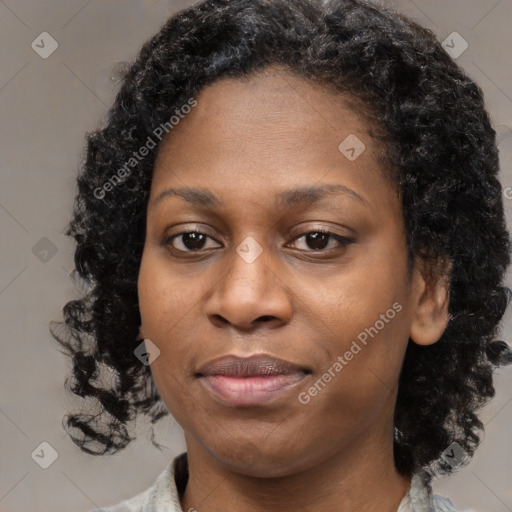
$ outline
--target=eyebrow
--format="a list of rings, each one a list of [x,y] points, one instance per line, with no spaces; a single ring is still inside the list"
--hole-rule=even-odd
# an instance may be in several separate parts
[[[370,206],[367,200],[353,190],[343,185],[339,184],[335,185],[331,185],[312,186],[304,187],[283,191],[277,195],[277,205],[281,207],[295,208],[312,206],[328,196],[336,195],[342,193],[351,197],[368,206]],[[212,208],[218,207],[223,203],[214,193],[207,189],[203,188],[180,187],[167,189],[158,194],[152,201],[153,208],[166,198],[171,197],[180,197],[192,204]]]

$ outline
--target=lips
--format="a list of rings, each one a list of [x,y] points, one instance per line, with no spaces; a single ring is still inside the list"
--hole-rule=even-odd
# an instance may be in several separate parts
[[[244,358],[231,355],[214,360],[202,366],[196,376],[205,387],[213,398],[225,405],[236,406],[252,406],[264,404],[282,397],[311,373],[309,368],[299,366],[291,362],[264,354],[258,354]]]
[[[310,372],[307,368],[303,368],[293,363],[264,354],[257,354],[249,357],[225,356],[208,363],[199,369],[198,376],[209,376],[218,375],[236,377],[265,377],[279,375],[288,375],[303,371]]]

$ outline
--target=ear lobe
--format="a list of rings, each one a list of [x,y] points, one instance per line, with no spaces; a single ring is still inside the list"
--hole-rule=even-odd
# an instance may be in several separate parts
[[[449,308],[449,281],[445,275],[436,279],[432,278],[427,281],[419,271],[415,271],[414,282],[413,284],[415,300],[413,306],[412,321],[409,335],[412,340],[419,345],[429,345],[433,344],[439,340],[447,327],[450,317],[448,310]]]
[[[143,339],[144,341],[145,337],[143,333],[142,327],[140,324],[139,329],[139,337],[142,341]]]

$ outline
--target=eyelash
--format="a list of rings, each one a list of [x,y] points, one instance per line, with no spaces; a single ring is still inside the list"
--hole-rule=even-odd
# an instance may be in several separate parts
[[[292,242],[300,239],[308,234],[315,233],[329,235],[338,242],[341,247],[346,247],[354,242],[353,239],[345,237],[324,229],[318,228],[320,229],[315,229],[304,232],[293,239]],[[193,234],[204,235],[213,240],[215,239],[208,234],[197,230],[191,230],[175,234],[169,237],[164,240],[164,245],[171,245],[174,239],[186,234]],[[320,253],[328,253],[337,249],[319,249],[317,250],[300,250],[304,252],[317,254]],[[212,249],[186,250],[186,251],[172,247],[175,250],[182,253],[200,253],[203,251],[207,251]]]

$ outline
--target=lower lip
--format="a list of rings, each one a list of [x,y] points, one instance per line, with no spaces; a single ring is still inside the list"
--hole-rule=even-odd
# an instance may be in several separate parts
[[[302,381],[307,375],[301,372],[291,374],[268,376],[242,377],[237,377],[218,375],[202,376],[199,380],[204,383],[207,388],[212,391],[215,397],[225,403],[232,406],[247,406],[263,404],[275,399]]]

